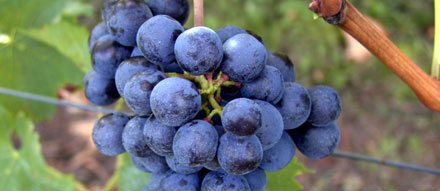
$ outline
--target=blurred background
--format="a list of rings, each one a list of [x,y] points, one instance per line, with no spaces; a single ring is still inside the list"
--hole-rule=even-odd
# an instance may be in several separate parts
[[[214,29],[227,25],[236,25],[260,34],[268,50],[285,52],[294,61],[297,73],[297,82],[308,88],[318,84],[330,85],[340,92],[344,107],[338,123],[342,133],[340,150],[392,160],[432,167],[440,168],[440,116],[425,108],[417,99],[414,93],[387,68],[354,40],[337,28],[320,19],[314,20],[312,14],[307,8],[308,0],[230,0],[216,1],[206,0],[205,5],[205,25]],[[126,157],[120,157],[118,162],[112,157],[105,157],[97,152],[91,140],[91,128],[100,114],[71,108],[58,107],[0,95],[0,164],[7,166],[0,172],[0,190],[35,190],[33,186],[21,185],[27,180],[43,186],[43,190],[51,190],[60,185],[69,185],[77,189],[84,187],[98,190],[108,183],[117,182],[123,184],[145,177],[144,185],[147,185],[147,176],[125,165]],[[74,102],[87,103],[83,94],[82,77],[91,67],[87,46],[88,33],[100,20],[101,0],[2,0],[0,4],[0,86],[12,89],[54,97]],[[304,190],[354,191],[361,190],[382,190],[386,191],[415,190],[438,190],[440,186],[440,176],[358,162],[332,157],[322,160],[307,159],[297,151],[298,161],[314,172],[289,174],[300,183]],[[370,17],[392,40],[396,45],[422,68],[429,72],[433,52],[434,22],[434,4],[432,0],[418,1],[394,0],[351,0],[353,4],[362,12]],[[132,171],[130,175],[111,178],[116,170],[118,175],[123,172]],[[281,186],[272,190],[291,190]],[[185,27],[193,26],[191,17]]]

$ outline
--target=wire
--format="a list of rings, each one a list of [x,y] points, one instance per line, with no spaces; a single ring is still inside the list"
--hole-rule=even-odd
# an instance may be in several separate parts
[[[50,104],[58,105],[66,107],[72,107],[84,110],[96,112],[107,113],[112,113],[117,111],[109,109],[83,104],[69,102],[43,96],[18,91],[4,88],[0,87],[0,94],[2,94],[14,97],[22,98]],[[416,171],[428,173],[436,175],[440,175],[440,169],[431,168],[414,165],[387,160],[384,160],[352,153],[347,152],[343,151],[336,151],[331,155],[333,156],[357,161],[373,163],[383,165]]]

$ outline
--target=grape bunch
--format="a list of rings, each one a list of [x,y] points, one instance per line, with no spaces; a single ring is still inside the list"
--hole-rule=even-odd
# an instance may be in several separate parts
[[[153,174],[144,190],[153,191],[224,191],[228,190],[247,191],[263,191],[267,182],[265,171],[278,171],[287,166],[294,156],[297,148],[306,156],[313,159],[321,159],[330,155],[340,143],[340,131],[335,122],[341,113],[341,101],[337,92],[329,86],[320,85],[307,89],[295,82],[295,69],[291,60],[284,54],[267,51],[262,39],[253,33],[235,26],[227,26],[215,31],[207,27],[201,26],[186,29],[182,26],[188,18],[190,5],[187,0],[106,0],[102,12],[103,21],[93,29],[89,42],[93,68],[84,78],[85,94],[90,102],[99,106],[112,104],[122,97],[127,105],[136,115],[130,116],[118,112],[103,116],[94,125],[92,137],[97,148],[103,155],[114,156],[127,152],[138,169]]]

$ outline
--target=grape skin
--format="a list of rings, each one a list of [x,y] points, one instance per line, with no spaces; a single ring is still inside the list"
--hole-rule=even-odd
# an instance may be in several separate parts
[[[147,70],[158,70],[157,66],[147,61],[145,58],[141,57],[133,57],[126,60],[121,63],[116,71],[115,78],[116,86],[119,93],[119,94],[123,96],[123,91],[126,84],[128,80],[136,74],[142,71]]]
[[[120,97],[119,93],[118,93],[116,88],[115,81],[112,79],[106,78],[98,74],[94,71],[93,70],[89,72],[88,72],[84,78],[84,89],[86,97],[92,104],[102,106],[109,105],[117,101]]]
[[[267,62],[267,52],[265,46],[252,36],[248,34],[239,34],[232,37],[225,42],[223,46],[224,56],[222,67],[222,71],[229,75],[230,79],[236,82],[249,82],[254,80],[260,75],[264,68]]]
[[[197,173],[191,174],[186,174],[188,175],[177,173],[173,173],[171,174],[170,174],[162,180],[160,184],[160,188],[165,191],[199,191],[200,189],[201,181],[200,177]]]
[[[319,85],[309,89],[308,91],[310,95],[312,104],[311,111],[308,121],[315,126],[325,126],[330,124],[338,118],[341,112],[341,100],[339,95],[337,91],[332,88],[328,86],[323,85]]]
[[[114,79],[115,74],[118,67],[121,62],[130,57],[132,48],[124,46],[115,41],[113,37],[108,35],[102,37],[98,40],[93,48],[92,53],[92,65],[94,70],[98,73],[107,78]]]
[[[144,56],[137,46],[132,50],[131,56],[132,58],[135,57],[144,57]]]
[[[137,34],[137,44],[139,49],[147,60],[157,65],[164,66],[172,63],[175,59],[174,51],[174,47],[177,37],[182,33],[184,29],[181,24],[171,17],[164,15],[159,15],[151,18],[141,25]]]
[[[243,175],[253,171],[259,166],[263,158],[263,150],[260,142],[256,136],[253,136],[245,138],[239,138],[235,136],[230,133],[225,133],[220,139],[220,144],[218,150],[218,158],[220,166],[227,172],[231,174],[239,175]]]
[[[166,157],[166,161],[169,167],[169,168],[178,173],[185,174],[189,174],[196,173],[202,169],[202,167],[201,166],[197,167],[190,167],[182,164],[178,162],[174,156],[172,155]]]
[[[163,124],[168,126],[172,126],[176,127],[184,124],[192,119],[196,116],[200,109],[201,105],[201,96],[198,91],[195,85],[191,82],[185,79],[177,77],[171,77],[163,80],[156,85],[153,90],[151,94],[150,100],[151,108],[153,112],[155,117]]]
[[[201,120],[195,120],[190,122],[179,128],[175,135],[173,142],[173,152],[178,162],[184,165],[192,167],[198,166],[202,166],[203,164],[213,160],[215,156],[217,151],[218,141],[218,134],[216,129],[209,123],[205,121]]]
[[[262,145],[263,149],[263,150],[267,150],[273,147],[280,139],[283,133],[284,128],[281,114],[279,112],[274,106],[267,102],[258,100],[253,100],[260,106],[262,113],[262,123],[261,128],[257,129],[256,135],[259,139]]]
[[[125,0],[123,1],[119,1],[114,5],[112,6],[111,11],[107,13],[106,23],[112,36],[121,44],[132,47],[136,46],[136,35],[140,26],[147,20],[153,16],[150,9],[147,4],[143,1],[135,0]]]
[[[250,187],[250,190],[255,191],[264,191],[265,188],[267,184],[267,177],[265,171],[259,168],[248,174],[244,175],[247,180]]]
[[[202,75],[206,74],[210,72],[214,72],[220,65],[223,58],[223,54],[222,43],[220,37],[212,29],[205,27],[195,27],[185,31],[177,38],[174,49],[175,54],[177,62],[182,69],[192,75]]]
[[[204,177],[201,188],[201,191],[251,191],[250,187],[248,183],[248,182],[244,176],[235,175],[231,174],[227,174],[226,172],[216,171],[211,171]]]
[[[190,7],[188,0],[148,0],[148,4],[152,11],[154,15],[167,15],[172,17],[178,21],[180,22],[180,24],[184,25],[187,20],[189,16],[190,10],[189,11]]]
[[[306,122],[309,117],[311,111],[312,105],[310,96],[308,92],[302,85],[292,82],[285,82],[284,85],[284,95],[282,99],[276,106],[279,111],[283,117],[284,129],[288,130],[297,128],[305,122]]]
[[[318,127],[308,123],[303,124],[302,126],[296,129],[288,131],[293,139],[298,149],[306,156],[313,159],[321,159],[326,157],[332,154],[339,144],[340,142],[340,131],[337,125],[333,121],[330,125]]]
[[[122,136],[123,130],[126,124],[129,120],[128,116],[122,113],[111,113],[100,118],[95,124],[93,128],[92,135],[93,141],[98,150],[103,154],[109,156],[115,156],[121,154],[125,152],[122,142]]]
[[[168,169],[157,172],[151,174],[148,185],[141,190],[146,191],[160,191],[160,184],[164,178],[168,177],[170,174],[174,173],[172,170]]]
[[[156,70],[148,70],[142,71],[133,76],[126,84],[124,90],[124,98],[127,105],[130,109],[139,115],[148,115],[152,113],[150,102],[150,96],[154,87],[162,80],[166,78],[164,74]]]
[[[270,66],[266,66],[265,68],[259,77],[253,81],[249,82],[242,83],[241,94],[242,96],[247,98],[263,100],[274,104],[278,103],[282,97],[284,92],[283,82],[284,83],[283,77],[280,71],[274,67]]]
[[[229,25],[230,26],[225,26],[218,29],[216,32],[220,38],[222,42],[223,43],[224,43],[230,38],[238,34],[247,34],[246,30],[243,29],[237,26]]]
[[[173,142],[174,137],[177,131],[175,127],[170,127],[162,124],[153,116],[151,116],[146,122],[144,128],[143,134],[145,138],[147,145],[157,154],[161,156],[169,156],[173,154],[172,148]]]
[[[150,153],[150,154],[144,157],[138,157],[130,155],[132,162],[136,168],[137,168],[142,171],[147,172],[153,172],[151,173],[159,172],[169,169],[166,163],[165,158],[157,155],[153,153]]]
[[[136,116],[135,115],[125,126],[122,136],[122,142],[125,149],[130,155],[138,157],[145,157],[152,153],[152,150],[148,147],[146,142],[142,134],[145,122],[146,122],[147,118]]]
[[[88,43],[89,53],[91,53],[94,46],[98,40],[100,38],[106,35],[107,35],[111,34],[109,33],[107,27],[104,22],[100,22],[95,26],[91,32],[91,34],[89,38]]]
[[[294,142],[287,132],[284,132],[280,140],[275,146],[268,150],[264,151],[262,163],[261,162],[260,168],[264,169],[264,170],[273,172],[278,171],[282,169],[290,163],[294,156],[296,151],[295,143]]]
[[[250,136],[254,135],[259,128],[261,128],[262,122],[262,112],[260,106],[252,100],[245,98],[239,98],[233,100],[226,105],[223,110],[221,120],[223,126],[227,131],[232,133],[238,136]]]
[[[287,55],[280,53],[273,52],[269,52],[268,57],[268,62],[267,64],[272,66],[276,68],[281,72],[283,76],[284,82],[295,82],[296,75],[296,71],[293,63]]]

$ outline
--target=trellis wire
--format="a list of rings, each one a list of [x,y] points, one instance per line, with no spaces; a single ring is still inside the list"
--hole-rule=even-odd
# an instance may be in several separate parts
[[[115,110],[104,108],[83,104],[69,102],[56,99],[44,96],[8,89],[0,87],[0,94],[36,101],[51,104],[67,107],[72,107],[93,112],[110,113],[116,112]],[[343,151],[335,151],[331,156],[339,157],[352,160],[372,163],[394,167],[398,168],[411,170],[415,171],[428,173],[436,175],[440,175],[440,169],[431,168],[425,167],[409,164],[387,160],[384,160],[352,153],[347,152]]]

